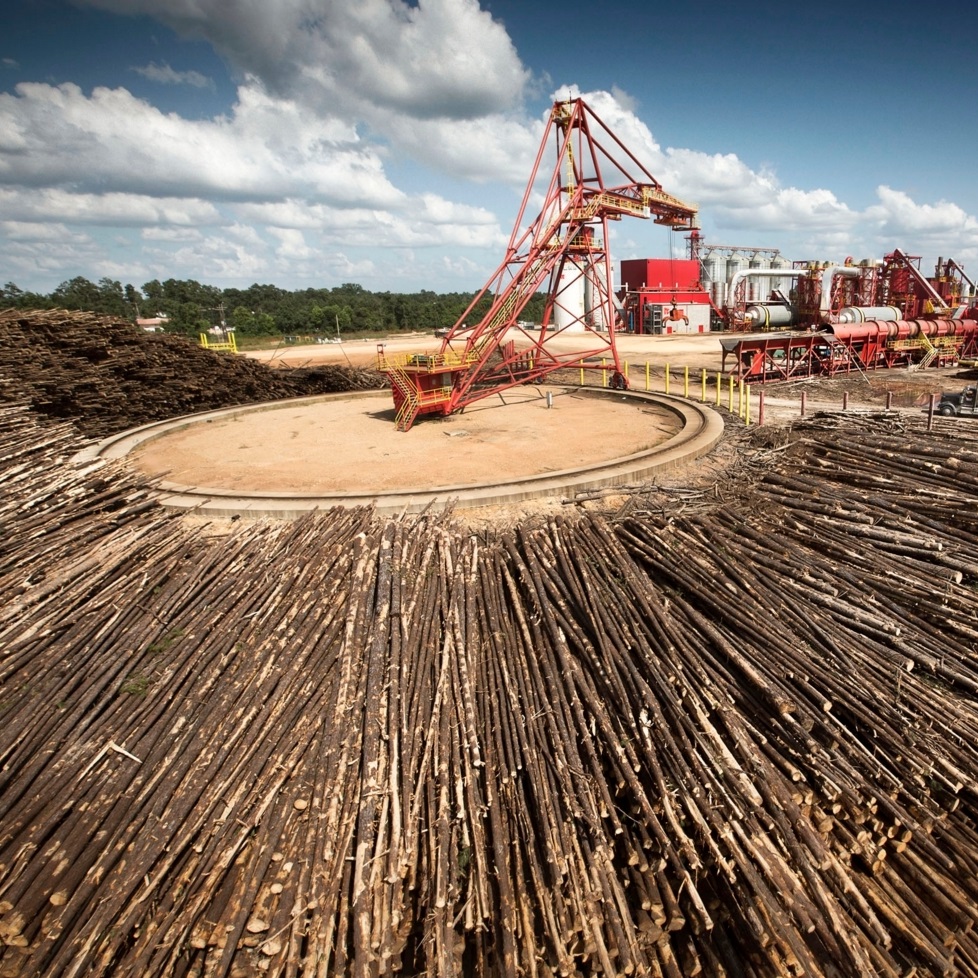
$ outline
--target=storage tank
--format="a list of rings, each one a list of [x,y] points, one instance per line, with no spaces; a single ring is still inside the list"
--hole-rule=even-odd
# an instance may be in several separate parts
[[[749,303],[754,302],[762,302],[767,299],[770,288],[769,279],[758,277],[753,277],[747,279],[745,301]],[[770,261],[763,257],[755,255],[748,261],[748,269],[753,270],[769,269]]]
[[[590,265],[590,274],[585,277],[584,286],[584,310],[587,323],[593,330],[605,330],[607,326],[607,314],[603,303],[601,289],[596,286],[594,276],[602,274],[601,266]]]
[[[755,304],[748,307],[745,311],[745,317],[747,322],[758,329],[773,329],[789,327],[792,323],[794,318],[792,309],[782,304],[767,305],[763,304]]]
[[[711,251],[700,260],[703,271],[704,283],[711,296],[713,303],[719,307],[724,305],[726,298],[726,288],[728,280],[726,274],[726,260],[724,256]]]
[[[785,278],[772,278],[770,281],[770,290],[780,292],[787,297],[793,284],[792,276],[786,274]],[[771,260],[770,267],[773,269],[784,269],[789,272],[792,267],[791,262],[780,256],[778,256]]]
[[[892,322],[901,319],[901,313],[899,309],[891,306],[883,307],[850,307],[839,309],[837,320],[840,323],[854,323],[872,321]]]
[[[747,268],[747,260],[743,255],[735,254],[726,259],[725,266],[725,283],[728,285],[737,273]],[[728,303],[734,299],[727,291],[725,286],[725,299]]]
[[[585,272],[581,264],[571,258],[566,258],[559,274],[554,304],[554,324],[556,329],[571,332],[585,332]]]

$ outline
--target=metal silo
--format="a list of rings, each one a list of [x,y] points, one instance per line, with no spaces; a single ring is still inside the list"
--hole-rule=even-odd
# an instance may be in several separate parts
[[[765,277],[752,277],[747,279],[747,287],[745,296],[746,302],[766,302],[770,289],[770,280]],[[748,269],[753,270],[767,270],[770,266],[769,259],[755,254],[748,262]]]
[[[726,273],[726,261],[725,257],[711,250],[701,260],[701,266],[703,270],[704,284],[709,292],[714,305],[722,307],[726,299],[726,288],[728,279]]]
[[[792,285],[792,278],[787,275],[783,279],[777,278],[770,279],[770,290],[780,292],[787,297]],[[771,260],[770,265],[771,269],[783,269],[790,270],[792,266],[791,262],[779,255]]]
[[[746,257],[738,253],[735,253],[726,259],[725,265],[726,279],[726,283],[730,283],[731,281],[738,273],[747,268],[748,263]],[[727,293],[724,299],[728,305],[735,301],[735,297]]]

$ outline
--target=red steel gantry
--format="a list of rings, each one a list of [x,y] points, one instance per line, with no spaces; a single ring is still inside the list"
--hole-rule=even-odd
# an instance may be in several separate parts
[[[538,380],[555,370],[573,367],[611,370],[613,386],[627,386],[615,345],[615,332],[623,326],[614,292],[611,260],[607,250],[608,224],[626,215],[649,218],[670,228],[692,230],[696,225],[697,208],[671,196],[581,99],[554,102],[502,263],[443,340],[439,353],[393,357],[378,349],[378,366],[391,380],[398,429],[407,431],[420,414],[451,414],[480,399],[513,386]],[[525,225],[527,208],[536,194],[546,149],[552,137],[556,139],[556,158],[539,215]],[[545,285],[548,293],[540,330],[531,330],[518,318],[531,297]],[[468,323],[480,301],[491,295],[489,311],[473,325]]]

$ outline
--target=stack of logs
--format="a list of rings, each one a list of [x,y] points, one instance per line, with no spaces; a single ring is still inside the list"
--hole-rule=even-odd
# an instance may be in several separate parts
[[[68,464],[73,432],[10,407],[0,428],[0,513],[14,533],[0,547],[0,975],[495,975],[837,976],[978,975],[978,660],[978,506],[978,442],[911,421],[814,418],[753,451],[748,484],[718,484],[710,502],[623,515],[584,513],[479,536],[423,518],[380,520],[364,509],[203,530],[152,506],[116,462],[81,471]]]
[[[91,313],[58,310],[25,312],[11,309],[0,311],[0,362],[3,366],[0,401],[26,401],[37,411],[55,418],[74,420],[84,434],[97,439],[145,423],[228,406],[325,393],[382,387],[383,379],[377,372],[334,366],[276,371],[254,360],[204,349],[184,336],[147,333],[127,321],[97,316]]]

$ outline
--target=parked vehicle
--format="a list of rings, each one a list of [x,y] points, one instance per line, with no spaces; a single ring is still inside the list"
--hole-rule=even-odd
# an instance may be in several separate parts
[[[940,415],[948,417],[953,416],[978,416],[978,386],[968,386],[960,391],[943,393],[936,410]]]

